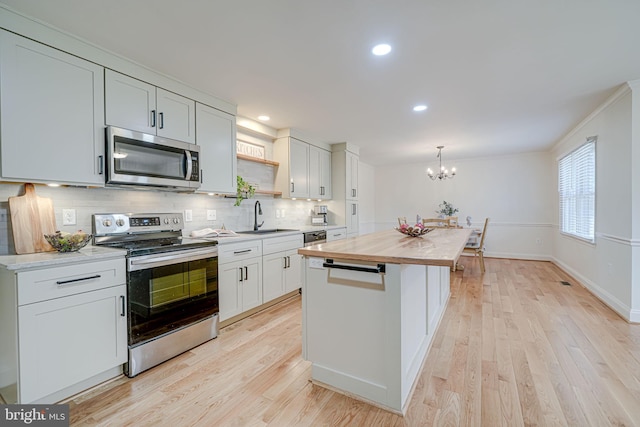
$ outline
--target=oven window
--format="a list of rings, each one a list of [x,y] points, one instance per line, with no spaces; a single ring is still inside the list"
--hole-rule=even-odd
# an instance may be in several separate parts
[[[140,344],[172,331],[204,319],[218,312],[218,300],[217,257],[201,260],[186,262],[136,271],[129,273],[128,289],[129,311],[129,345]]]
[[[139,142],[125,138],[116,137],[114,144],[114,167],[116,172],[120,174],[125,174],[157,177],[179,179],[184,179],[186,174],[186,163],[184,151],[155,145],[151,147]]]

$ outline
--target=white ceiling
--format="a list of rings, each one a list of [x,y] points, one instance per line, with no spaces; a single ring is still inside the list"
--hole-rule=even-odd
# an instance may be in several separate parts
[[[329,142],[349,141],[361,147],[361,160],[373,165],[406,162],[436,163],[436,146],[444,144],[443,159],[449,159],[548,149],[626,81],[640,78],[640,0],[566,0],[518,1],[412,0],[408,1],[346,0],[182,0],[0,0],[13,8],[237,105],[239,115],[255,119],[263,113],[272,117],[269,126],[276,128],[296,127]],[[380,41],[394,46],[387,57],[373,57],[369,50]],[[424,102],[430,107],[423,113],[412,112],[412,106]]]

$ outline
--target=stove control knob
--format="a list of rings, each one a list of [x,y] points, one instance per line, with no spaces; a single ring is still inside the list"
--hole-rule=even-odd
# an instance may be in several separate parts
[[[169,224],[170,222],[169,218],[164,218],[164,222],[165,224]]]
[[[176,217],[176,218],[173,219],[173,221],[176,225],[177,224],[180,222],[180,219]]]
[[[117,220],[116,221],[116,225],[120,227],[124,226],[125,222],[123,219],[119,219]]]
[[[112,225],[112,221],[110,219],[106,219],[102,221],[102,225],[106,227],[110,227]]]

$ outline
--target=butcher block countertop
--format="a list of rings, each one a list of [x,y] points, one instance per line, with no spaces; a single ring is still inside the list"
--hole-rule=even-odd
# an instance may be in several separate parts
[[[380,263],[428,265],[453,267],[463,250],[472,232],[471,228],[441,228],[432,231],[421,237],[408,237],[395,230],[388,230],[311,246],[299,249],[297,253],[310,257],[331,258],[349,260],[367,261]]]

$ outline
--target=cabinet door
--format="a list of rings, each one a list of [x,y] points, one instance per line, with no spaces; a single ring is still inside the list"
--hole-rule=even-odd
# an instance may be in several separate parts
[[[0,31],[0,107],[1,175],[4,180],[39,182],[52,182],[76,184],[104,185],[103,165],[104,157],[104,72],[102,67],[76,57],[4,31]]]
[[[335,229],[327,231],[327,242],[344,239],[347,237],[347,229],[345,228],[338,228],[340,229]]]
[[[195,143],[195,101],[162,89],[157,87],[157,135],[172,139],[191,143]]]
[[[357,200],[358,196],[358,174],[359,158],[354,154],[346,151],[346,198],[348,199]]]
[[[309,183],[308,179],[309,163],[309,144],[295,139],[296,138],[290,138],[289,149],[290,187],[290,198],[309,198]]]
[[[309,148],[309,186],[310,198],[315,199],[331,199],[331,153],[326,150],[317,147],[311,146]]]
[[[125,307],[126,285],[118,286],[18,307],[20,370],[20,403],[33,402],[126,362],[127,358],[127,321]]]
[[[246,311],[262,304],[263,299],[262,286],[262,258],[253,258],[255,259],[248,260],[243,264],[244,274],[241,284],[242,290],[242,311]]]
[[[285,293],[284,286],[285,278],[286,252],[279,252],[263,256],[263,302],[265,303],[283,295]]]
[[[357,201],[348,200],[346,205],[347,207],[346,217],[347,223],[347,232],[349,236],[353,235],[357,235],[359,230],[359,206]]]
[[[198,192],[236,193],[237,162],[236,157],[236,120],[234,116],[202,104],[196,103],[196,142],[200,147],[201,186]]]
[[[332,199],[332,179],[331,152],[324,150],[320,150],[320,161],[321,179],[322,199]]]
[[[156,123],[157,119],[156,104],[156,90],[155,86],[108,69],[105,72],[105,112],[106,124],[149,134],[156,134]]]
[[[238,261],[223,264],[219,264],[218,278],[219,300],[219,321],[226,320],[242,312],[242,289],[240,285],[240,274],[243,273],[242,263]]]
[[[302,287],[302,269],[303,257],[297,253],[297,249],[293,251],[287,251],[287,264],[288,266],[285,270],[285,286],[284,293],[287,293],[293,291]]]

